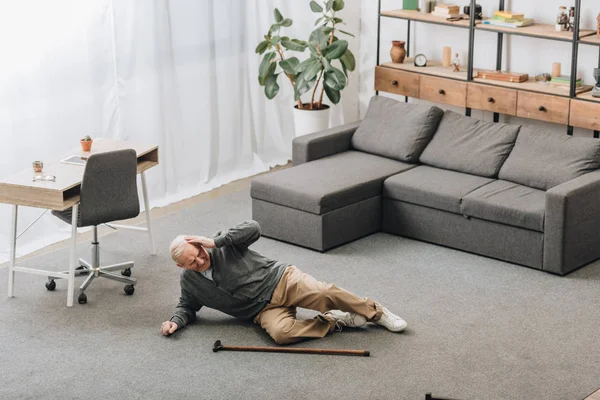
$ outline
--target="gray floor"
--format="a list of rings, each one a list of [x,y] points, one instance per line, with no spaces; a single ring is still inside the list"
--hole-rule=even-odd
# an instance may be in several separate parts
[[[369,296],[385,304],[408,321],[409,330],[395,335],[376,326],[334,334],[322,340],[303,343],[304,347],[369,349],[371,358],[288,354],[211,352],[216,339],[232,345],[273,345],[269,337],[258,327],[212,310],[201,310],[198,322],[168,339],[159,335],[160,322],[169,318],[178,298],[178,269],[170,262],[167,252],[169,241],[177,234],[209,234],[251,216],[248,192],[244,190],[156,220],[158,256],[149,256],[146,236],[135,231],[120,231],[102,239],[104,262],[134,260],[139,284],[133,297],[125,296],[120,283],[99,280],[88,291],[88,304],[66,309],[66,282],[59,282],[56,292],[46,292],[43,277],[20,274],[16,277],[15,298],[6,298],[6,269],[0,270],[0,399],[80,398],[85,399],[126,398],[130,399],[181,398],[210,399],[424,399],[425,393],[461,399],[582,399],[600,387],[600,263],[595,263],[563,278],[479,256],[385,234],[375,234],[324,254],[263,238],[252,247],[269,256],[293,263],[321,280],[333,282],[360,295]],[[25,262],[25,266],[62,270],[68,261],[67,249]],[[87,256],[87,246],[80,247],[79,256]]]

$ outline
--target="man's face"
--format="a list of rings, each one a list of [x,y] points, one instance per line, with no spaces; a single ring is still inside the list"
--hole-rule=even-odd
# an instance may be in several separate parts
[[[194,270],[200,272],[208,270],[210,267],[210,258],[206,250],[202,246],[198,245],[193,245],[189,243],[185,243],[183,251],[181,255],[178,259],[177,266],[181,268]]]

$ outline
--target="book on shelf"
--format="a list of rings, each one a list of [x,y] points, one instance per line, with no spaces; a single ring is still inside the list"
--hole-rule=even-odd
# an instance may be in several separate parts
[[[454,8],[458,9],[459,7],[458,5],[450,3],[440,3],[436,5],[436,8],[446,8],[446,9],[450,8]]]
[[[570,87],[570,76],[564,75],[560,75],[562,76],[553,77],[550,82],[550,85],[558,87]],[[575,86],[579,87],[583,86],[583,81],[581,78],[577,78]]]
[[[483,21],[483,24],[487,25],[491,25],[510,28],[517,28],[529,26],[534,24],[534,20],[530,18],[517,22],[505,22],[500,20],[492,19],[487,20]]]
[[[495,11],[494,14],[494,16],[511,19],[523,19],[524,17],[524,15],[519,13],[514,13],[510,11]]]
[[[531,20],[532,21],[534,20],[531,18],[506,18],[497,16],[493,16],[493,18],[492,19],[508,23],[517,23]]]
[[[457,14],[445,14],[434,12],[433,12],[429,14],[431,14],[431,15],[447,19],[448,18],[454,18],[459,17],[460,14],[456,13]]]
[[[445,8],[439,9],[436,7],[433,12],[440,14],[449,15],[455,14],[459,14],[460,13],[460,9],[443,9]]]

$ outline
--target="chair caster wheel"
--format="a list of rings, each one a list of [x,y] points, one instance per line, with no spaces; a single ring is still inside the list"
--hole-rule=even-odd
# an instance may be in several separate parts
[[[134,293],[135,289],[133,285],[126,285],[124,288],[124,292],[128,295],[132,295]]]
[[[85,293],[81,293],[78,297],[78,303],[81,304],[86,304],[87,302],[87,297]]]
[[[48,291],[54,291],[56,287],[56,284],[54,280],[49,280],[45,285]]]
[[[131,276],[131,269],[129,268],[127,268],[121,271],[121,275],[129,277]]]
[[[84,265],[81,265],[77,267],[76,270],[82,270],[86,268]]]

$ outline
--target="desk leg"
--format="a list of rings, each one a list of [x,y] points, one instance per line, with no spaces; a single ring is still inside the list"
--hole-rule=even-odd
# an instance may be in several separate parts
[[[75,274],[75,270],[78,262],[76,254],[77,232],[78,219],[79,211],[79,204],[75,204],[72,209],[71,234],[71,243],[69,263],[68,287],[67,300],[67,307],[72,307],[73,305],[74,292]]]
[[[156,255],[155,245],[152,232],[151,223],[151,219],[149,203],[147,188],[146,182],[145,171],[141,173],[142,191],[145,211],[147,227],[149,237],[151,253],[152,255]]]
[[[13,205],[12,220],[12,227],[10,241],[11,239],[10,250],[10,259],[8,269],[8,298],[13,297],[14,279],[14,271],[16,256],[17,225],[18,215],[18,205]]]

